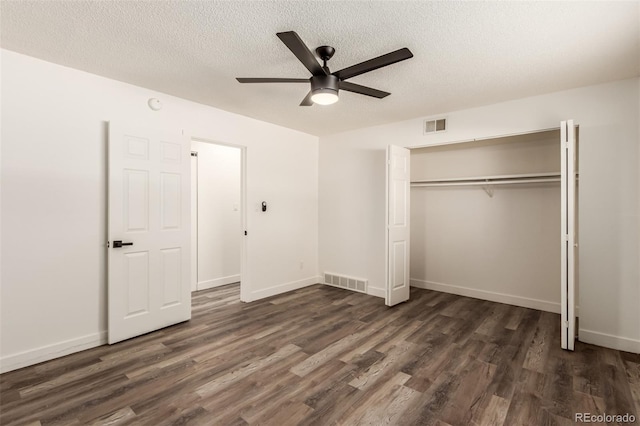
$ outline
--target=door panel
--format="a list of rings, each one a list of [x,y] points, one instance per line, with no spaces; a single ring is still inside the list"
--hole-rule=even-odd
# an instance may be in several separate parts
[[[409,193],[410,187],[409,164],[409,149],[389,145],[387,149],[387,214],[387,244],[386,248],[387,258],[386,295],[385,302],[389,307],[409,299],[410,288],[409,277],[409,210],[410,202]]]
[[[576,169],[577,160],[576,155],[576,134],[573,120],[561,121],[561,331],[561,348],[574,351],[575,335],[575,289],[576,253],[576,202],[577,198]]]
[[[190,171],[189,141],[180,134],[141,126],[109,123],[109,204],[108,231],[110,246],[108,253],[108,341],[113,343],[189,319],[191,315],[190,294]],[[113,241],[123,241],[124,245],[117,248]]]
[[[391,270],[392,284],[391,282],[392,289],[397,289],[403,287],[406,283],[405,266],[404,268],[406,257],[406,242],[404,241],[393,242],[392,249],[392,260],[391,264],[393,269]]]
[[[181,189],[181,177],[179,174],[171,173],[161,173],[161,187],[160,191],[161,197],[161,229],[165,230],[172,229],[179,229],[181,220],[180,215]]]
[[[393,198],[391,206],[392,206],[391,222],[393,226],[406,226],[407,222],[406,202],[407,198],[406,187],[406,183],[402,180],[394,180],[393,183],[394,188],[391,192]]]
[[[171,248],[161,250],[161,255],[162,273],[161,277],[163,292],[163,302],[162,307],[164,308],[181,302],[181,259],[182,257],[181,248]]]
[[[147,231],[149,216],[148,212],[149,198],[149,179],[148,172],[143,170],[128,170],[123,170],[125,182],[125,190],[124,197],[125,207],[124,216],[125,232]]]
[[[125,157],[130,159],[139,160],[149,160],[149,140],[145,138],[136,137],[128,135],[125,135],[123,139],[126,146],[125,149]]]
[[[127,253],[123,255],[125,262],[124,278],[126,282],[125,284],[128,290],[127,307],[126,317],[148,313],[149,307],[149,259],[148,252],[136,252],[132,253]]]

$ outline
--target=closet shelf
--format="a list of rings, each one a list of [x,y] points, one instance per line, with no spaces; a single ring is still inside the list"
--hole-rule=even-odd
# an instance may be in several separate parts
[[[500,175],[475,177],[439,179],[415,181],[410,182],[412,187],[425,187],[448,186],[492,185],[507,184],[539,183],[552,182],[559,182],[561,177],[559,172],[548,172],[544,173],[517,174],[509,175]]]

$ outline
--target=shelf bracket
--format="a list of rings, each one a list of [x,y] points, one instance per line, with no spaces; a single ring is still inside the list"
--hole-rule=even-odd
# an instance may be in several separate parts
[[[490,198],[492,198],[494,193],[494,189],[490,184],[488,180],[485,185],[482,186],[483,189]]]

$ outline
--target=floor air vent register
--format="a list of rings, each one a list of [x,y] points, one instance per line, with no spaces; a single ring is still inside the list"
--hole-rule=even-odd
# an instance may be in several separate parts
[[[367,289],[367,280],[359,278],[345,276],[324,272],[324,282],[325,284],[334,286],[359,292],[366,293]]]

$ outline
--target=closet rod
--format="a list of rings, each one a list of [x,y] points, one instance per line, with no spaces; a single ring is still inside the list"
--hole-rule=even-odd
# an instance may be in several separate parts
[[[555,172],[532,173],[520,174],[498,175],[471,176],[456,178],[443,178],[439,179],[417,180],[411,182],[413,183],[427,183],[450,182],[459,181],[463,182],[474,181],[501,180],[531,179],[534,178],[560,178],[560,171]]]
[[[440,182],[421,182],[411,183],[411,187],[428,187],[461,186],[473,186],[480,185],[484,186],[491,185],[516,184],[537,183],[560,182],[560,177],[554,178],[536,178],[514,179],[492,180],[488,179],[484,180],[479,180]]]

